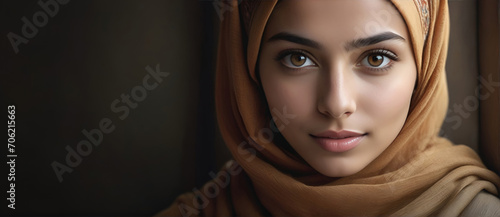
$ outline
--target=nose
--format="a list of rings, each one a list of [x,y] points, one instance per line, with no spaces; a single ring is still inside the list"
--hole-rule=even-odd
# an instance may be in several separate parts
[[[337,119],[346,118],[353,114],[356,110],[356,101],[355,97],[356,89],[353,73],[342,73],[346,71],[340,67],[336,67],[323,74],[319,83],[317,97],[317,107],[319,112],[323,115],[329,118],[333,118]]]

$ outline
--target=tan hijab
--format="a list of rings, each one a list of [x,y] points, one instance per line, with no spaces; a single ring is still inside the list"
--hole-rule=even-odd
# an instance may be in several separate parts
[[[232,10],[225,13],[221,28],[219,46],[216,91],[217,116],[223,137],[235,160],[229,163],[219,174],[221,178],[208,183],[201,189],[180,196],[169,209],[159,215],[182,216],[328,216],[394,215],[399,216],[458,215],[480,191],[485,190],[497,196],[500,185],[500,177],[486,169],[474,151],[463,145],[453,145],[447,139],[436,136],[445,117],[448,101],[445,72],[445,62],[447,53],[449,26],[447,0],[392,0],[393,4],[402,14],[410,33],[418,72],[417,87],[412,99],[410,113],[399,135],[381,155],[359,173],[348,177],[332,178],[319,174],[294,152],[278,134],[271,142],[267,143],[257,137],[260,130],[269,129],[270,115],[255,73],[261,38],[267,21],[278,0],[244,1],[239,6],[237,0],[232,0]],[[225,184],[226,178],[230,178],[230,184]]]

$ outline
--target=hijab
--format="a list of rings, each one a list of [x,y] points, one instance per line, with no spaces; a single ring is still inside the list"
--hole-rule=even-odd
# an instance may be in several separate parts
[[[256,72],[260,43],[267,22],[278,0],[232,0],[229,12],[225,13],[220,32],[216,81],[216,105],[218,121],[223,138],[234,159],[226,164],[213,180],[200,189],[182,195],[166,210],[158,215],[183,216],[328,216],[394,215],[398,216],[459,215],[478,193],[484,190],[496,195],[500,186],[500,178],[494,173],[485,168],[477,154],[466,146],[453,144],[438,134],[445,117],[448,104],[448,97],[445,70],[449,32],[449,21],[447,0],[391,0],[405,21],[410,35],[417,68],[417,82],[407,119],[400,133],[382,154],[361,171],[351,176],[338,178],[327,177],[317,172],[296,153],[278,133],[267,139],[258,138],[265,132],[272,132],[273,124]]]

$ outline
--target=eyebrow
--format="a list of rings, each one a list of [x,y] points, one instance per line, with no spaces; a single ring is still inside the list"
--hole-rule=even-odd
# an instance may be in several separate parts
[[[371,36],[364,38],[356,39],[349,42],[344,46],[347,51],[375,44],[385,41],[390,40],[399,40],[406,41],[403,37],[395,33],[391,32],[384,32],[379,34]],[[276,41],[281,40],[288,41],[294,43],[299,44],[317,49],[321,49],[323,47],[317,42],[291,33],[285,32],[281,32],[276,34],[269,39],[268,38],[268,42]]]
[[[314,41],[310,39],[305,38],[297,35],[286,32],[281,32],[277,34],[276,34],[269,39],[268,38],[268,42],[276,41],[281,40],[288,41],[294,43],[299,44],[318,49],[322,48],[321,47],[319,43]]]
[[[395,33],[391,32],[384,32],[379,34],[365,38],[362,38],[351,41],[346,44],[345,48],[348,52],[350,50],[375,44],[385,41],[390,40],[398,40],[407,41],[403,37]]]

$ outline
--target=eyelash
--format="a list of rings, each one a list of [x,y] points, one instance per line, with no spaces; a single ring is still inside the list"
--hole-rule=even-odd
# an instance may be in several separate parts
[[[380,49],[374,49],[367,51],[361,55],[360,59],[358,61],[357,66],[361,64],[360,62],[364,59],[371,55],[381,55],[388,58],[393,61],[399,61],[399,57],[393,52],[387,49],[383,48],[378,48]],[[273,59],[281,63],[283,67],[284,67],[290,70],[300,70],[303,68],[291,68],[282,64],[281,62],[285,57],[291,54],[297,54],[302,55],[314,62],[314,61],[311,57],[310,59],[311,54],[308,52],[303,50],[297,49],[290,49],[282,51]],[[390,69],[393,65],[393,63],[389,63],[389,65],[385,67],[382,68],[364,67],[371,71],[375,72],[386,71]]]

